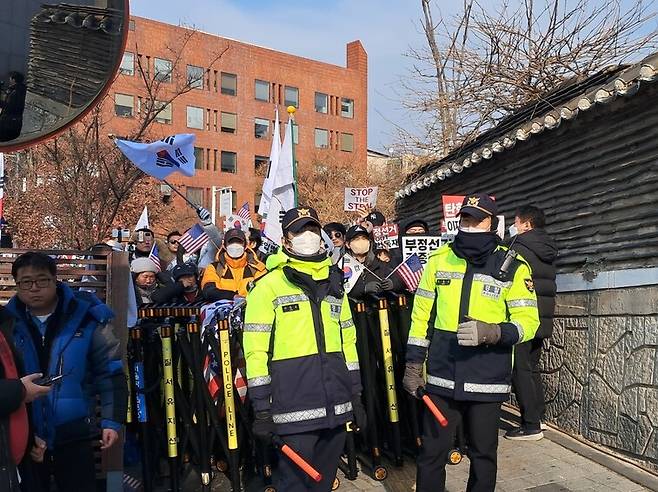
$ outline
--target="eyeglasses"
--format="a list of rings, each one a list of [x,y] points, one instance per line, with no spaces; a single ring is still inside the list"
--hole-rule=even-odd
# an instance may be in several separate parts
[[[169,244],[174,245],[180,244],[179,243],[179,241],[177,240],[168,240]]]
[[[334,231],[332,232],[331,233],[331,238],[341,239],[343,238],[343,234],[340,232]]]
[[[48,287],[53,280],[52,278],[41,278],[34,280],[22,280],[17,283],[18,288],[25,291],[30,290],[36,283],[37,288],[41,288],[40,289]]]

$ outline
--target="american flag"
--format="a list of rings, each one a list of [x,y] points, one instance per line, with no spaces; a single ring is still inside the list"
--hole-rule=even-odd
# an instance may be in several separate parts
[[[237,215],[244,220],[249,223],[251,220],[251,216],[250,212],[249,203],[245,202],[242,207],[238,210]]]
[[[186,253],[192,254],[200,249],[209,241],[209,237],[204,230],[199,224],[195,224],[181,236],[178,242],[185,250]]]
[[[417,290],[423,271],[423,266],[417,254],[413,254],[398,267],[395,271],[410,292],[414,292]]]
[[[159,257],[159,253],[158,248],[156,244],[154,244],[149,255],[149,259],[155,264],[159,271],[160,269],[161,271],[161,265]]]
[[[204,377],[209,390],[209,392],[213,400],[216,400],[220,389],[223,388],[223,382],[219,364],[215,357],[213,352],[209,351],[205,357],[204,366]]]

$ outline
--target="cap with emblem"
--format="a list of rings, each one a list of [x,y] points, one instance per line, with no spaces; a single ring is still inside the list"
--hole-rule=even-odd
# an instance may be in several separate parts
[[[242,230],[233,228],[227,231],[224,236],[224,244],[227,245],[232,241],[240,241],[241,243],[246,245],[247,241],[245,233]]]
[[[367,237],[369,237],[369,234],[367,230],[362,226],[358,225],[355,225],[350,227],[347,231],[346,235],[346,239],[348,242],[360,235]]]
[[[368,214],[365,219],[369,222],[374,226],[382,226],[386,221],[385,217],[380,211],[374,210]]]
[[[458,215],[464,214],[469,215],[479,220],[483,220],[487,217],[495,217],[497,214],[497,207],[495,202],[488,194],[481,193],[467,195],[464,199]]]
[[[315,225],[318,227],[322,227],[316,211],[312,208],[308,208],[298,207],[299,208],[294,208],[285,213],[282,220],[282,228],[284,235],[288,232],[297,233],[307,225]]]

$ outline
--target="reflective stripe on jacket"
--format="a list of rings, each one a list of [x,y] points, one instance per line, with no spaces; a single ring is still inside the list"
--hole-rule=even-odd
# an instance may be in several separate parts
[[[456,255],[450,245],[445,245],[431,254],[425,267],[414,301],[407,351],[407,361],[419,363],[427,359],[427,391],[459,400],[490,401],[505,401],[510,393],[514,345],[534,338],[539,322],[536,297],[528,265],[519,257],[512,262],[506,276],[500,276],[499,271],[508,249],[501,246],[490,256],[484,267],[475,267]],[[458,325],[469,318],[499,324],[501,328],[501,338],[498,344],[467,347],[458,345],[456,335]],[[436,301],[436,315],[433,328],[428,331],[431,309]]]
[[[267,262],[274,269],[260,280],[248,295],[243,338],[249,394],[256,411],[271,410],[278,433],[284,434],[336,427],[351,419],[352,398],[361,392],[359,367],[356,346],[356,332],[346,295],[333,289],[323,289],[322,299],[312,299],[301,287],[290,280],[289,275],[292,270],[305,275],[324,286],[330,283],[330,259],[317,263],[300,261],[281,252]],[[338,271],[338,288],[342,289],[342,272]]]

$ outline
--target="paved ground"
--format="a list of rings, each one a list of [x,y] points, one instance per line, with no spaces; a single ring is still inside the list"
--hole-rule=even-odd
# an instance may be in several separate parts
[[[526,491],[539,492],[605,492],[609,491],[628,492],[658,490],[658,485],[654,488],[646,488],[591,460],[554,442],[550,438],[552,434],[556,440],[565,441],[552,431],[547,432],[547,438],[537,442],[520,442],[507,440],[501,437],[507,425],[504,423],[499,446],[499,467],[497,492]],[[409,459],[402,468],[388,467],[390,477],[384,482],[376,482],[365,473],[361,473],[356,481],[349,481],[339,472],[341,485],[337,492],[373,492],[378,491],[401,492],[413,492],[415,468]],[[466,488],[469,465],[467,458],[458,466],[448,466],[447,492],[463,492]],[[216,479],[213,484],[213,492],[225,492],[229,490],[227,482],[221,479]],[[263,487],[253,483],[248,488],[248,492],[263,492]],[[190,491],[201,489],[191,486],[184,489]],[[615,464],[618,460],[608,459],[609,463]]]

